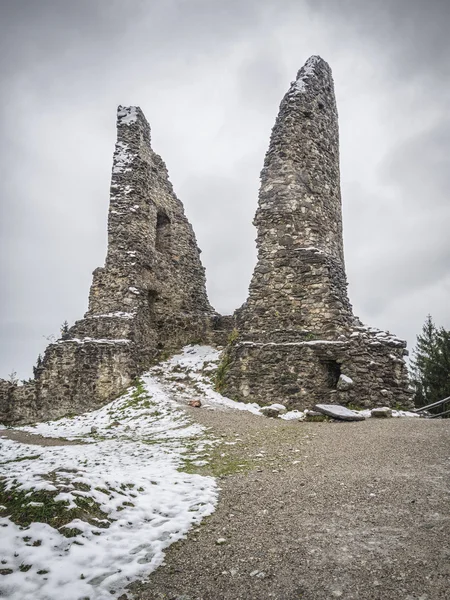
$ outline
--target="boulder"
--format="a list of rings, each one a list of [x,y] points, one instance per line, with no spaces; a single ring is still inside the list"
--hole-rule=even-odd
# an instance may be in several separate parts
[[[275,418],[279,417],[281,413],[280,410],[272,405],[268,406],[266,406],[262,407],[260,411],[263,415],[271,418]]]
[[[276,403],[272,404],[269,407],[277,410],[281,413],[279,414],[283,414],[287,412],[287,408],[282,404]]]
[[[346,391],[350,389],[354,386],[354,384],[353,380],[349,377],[343,374],[341,374],[338,381],[337,386],[338,391]]]
[[[200,400],[192,400],[188,402],[188,405],[192,407],[200,408],[202,405]]]
[[[317,404],[314,408],[319,412],[326,415],[339,420],[352,421],[360,421],[365,419],[364,416],[358,414],[341,405],[333,405]]]
[[[387,418],[392,417],[392,409],[388,407],[378,407],[371,410],[371,417],[382,418]]]

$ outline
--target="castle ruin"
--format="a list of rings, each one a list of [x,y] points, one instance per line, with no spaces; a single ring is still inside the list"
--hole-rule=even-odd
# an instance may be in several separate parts
[[[220,317],[210,305],[206,294],[204,270],[193,231],[172,188],[164,162],[150,147],[150,128],[139,107],[119,107],[117,115],[117,140],[113,161],[108,222],[108,247],[105,266],[94,271],[87,313],[61,339],[49,345],[32,381],[21,386],[0,379],[0,422],[17,423],[51,419],[100,407],[121,392],[164,352],[174,351],[189,343],[223,344],[233,325],[235,329],[222,358],[220,389],[232,398],[264,404],[278,402],[297,409],[309,408],[317,402],[363,405],[409,406],[411,398],[404,359],[406,343],[387,333],[363,326],[353,313],[348,297],[343,250],[339,162],[339,136],[334,86],[330,68],[321,58],[313,56],[306,62],[281,103],[261,177],[259,203],[256,215],[258,258],[246,303],[231,317]]]
[[[35,369],[35,379],[21,387],[0,379],[0,422],[16,423],[56,418],[69,413],[78,413],[101,406],[125,389],[138,376],[143,373],[162,352],[174,351],[189,343],[220,340],[223,320],[213,309],[207,299],[204,270],[193,230],[185,215],[183,205],[174,193],[164,161],[151,148],[150,127],[139,107],[119,107],[117,113],[117,139],[113,160],[108,221],[108,246],[105,266],[95,270],[89,296],[89,308],[83,319],[75,323],[64,337],[47,347],[42,363]]]
[[[234,398],[262,403],[281,402],[289,408],[304,409],[320,402],[362,406],[409,406],[411,396],[404,359],[406,343],[386,332],[364,326],[354,315],[348,297],[343,250],[338,121],[333,79],[329,65],[318,56],[312,56],[300,70],[281,103],[262,171],[258,207],[254,223],[257,228],[258,258],[246,303],[236,313],[237,335],[226,351],[222,365],[223,375],[221,385],[224,392]]]

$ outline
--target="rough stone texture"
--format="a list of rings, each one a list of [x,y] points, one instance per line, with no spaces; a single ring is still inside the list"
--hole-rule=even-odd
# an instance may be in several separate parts
[[[365,417],[350,410],[340,405],[316,404],[314,408],[318,412],[323,414],[334,418],[339,420],[350,421],[361,421],[365,420]]]
[[[410,405],[407,370],[403,359],[406,343],[387,333],[363,326],[354,315],[348,297],[343,250],[339,160],[338,120],[332,75],[329,65],[319,57],[313,55],[300,71],[281,103],[261,175],[261,185],[256,216],[258,258],[246,302],[236,313],[238,335],[228,347],[224,359],[224,391],[232,398],[263,403],[281,402],[290,408],[304,409],[318,402],[365,405]],[[353,379],[352,385],[346,385],[340,374]]]
[[[272,418],[277,418],[280,416],[281,412],[278,408],[274,408],[273,406],[266,406],[262,408],[261,412],[264,416]]]
[[[138,375],[144,371],[159,353],[176,349],[188,343],[212,340],[225,342],[232,323],[214,312],[207,299],[204,270],[193,230],[184,213],[183,206],[174,193],[164,162],[150,147],[150,126],[139,107],[120,107],[117,114],[117,139],[113,162],[108,223],[108,248],[105,266],[94,271],[87,312],[82,320],[77,322],[62,339],[49,346],[32,382],[23,386],[15,386],[0,380],[0,419],[4,422],[21,422],[53,418],[98,407],[120,392]]]
[[[226,346],[233,331],[236,325],[236,320],[234,315],[216,315],[210,319],[210,323],[209,338],[212,345],[217,347]]]
[[[392,411],[393,410],[388,407],[378,407],[371,410],[371,416],[377,418],[388,418],[392,417]]]

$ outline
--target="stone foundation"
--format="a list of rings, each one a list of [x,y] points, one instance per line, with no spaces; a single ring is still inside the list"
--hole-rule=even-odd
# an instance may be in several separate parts
[[[404,363],[405,343],[393,337],[371,335],[362,333],[349,339],[336,341],[312,340],[289,342],[257,342],[236,340],[227,348],[223,364],[230,367],[224,369],[223,386],[228,396],[236,400],[267,405],[280,402],[290,410],[311,409],[316,403],[334,403],[360,407],[391,406],[412,407],[408,378]]]

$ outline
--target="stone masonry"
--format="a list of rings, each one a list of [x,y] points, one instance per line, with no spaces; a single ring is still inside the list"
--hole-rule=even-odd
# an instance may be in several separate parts
[[[113,161],[108,222],[108,247],[105,266],[94,271],[87,312],[82,320],[77,322],[62,339],[49,345],[32,381],[20,387],[0,379],[0,422],[14,423],[48,419],[99,407],[118,394],[149,366],[154,359],[164,351],[173,351],[189,343],[205,341],[216,334],[220,337],[222,321],[209,304],[205,286],[205,275],[193,230],[184,213],[183,205],[174,194],[164,162],[151,148],[149,125],[139,107],[119,107],[117,115],[117,140]]]
[[[233,399],[269,404],[275,402],[297,409],[309,408],[317,402],[348,404],[364,406],[389,405],[409,406],[410,402],[407,371],[404,359],[406,343],[387,333],[363,326],[354,315],[348,298],[343,249],[339,156],[338,119],[331,68],[319,56],[313,56],[306,63],[282,100],[261,175],[259,202],[254,223],[257,228],[258,261],[251,281],[248,300],[236,313],[237,330],[225,353],[220,372],[219,387]]]
[[[334,86],[330,67],[320,57],[314,56],[307,61],[281,102],[261,176],[261,186],[256,217],[258,258],[246,303],[231,317],[217,315],[207,300],[204,272],[195,235],[172,188],[164,161],[151,149],[150,128],[140,108],[119,106],[117,117],[117,141],[114,153],[108,222],[108,247],[105,266],[94,271],[87,313],[61,339],[49,345],[36,368],[34,379],[22,386],[0,379],[0,422],[13,424],[50,419],[99,407],[118,395],[158,357],[190,343],[203,342],[223,345],[235,325],[217,376],[217,388],[234,399],[269,404],[275,402],[297,409],[309,408],[318,402],[370,406],[386,405],[407,407],[412,403],[404,357],[406,343],[388,333],[363,326],[353,313],[348,297],[343,249],[339,159],[339,131]]]

